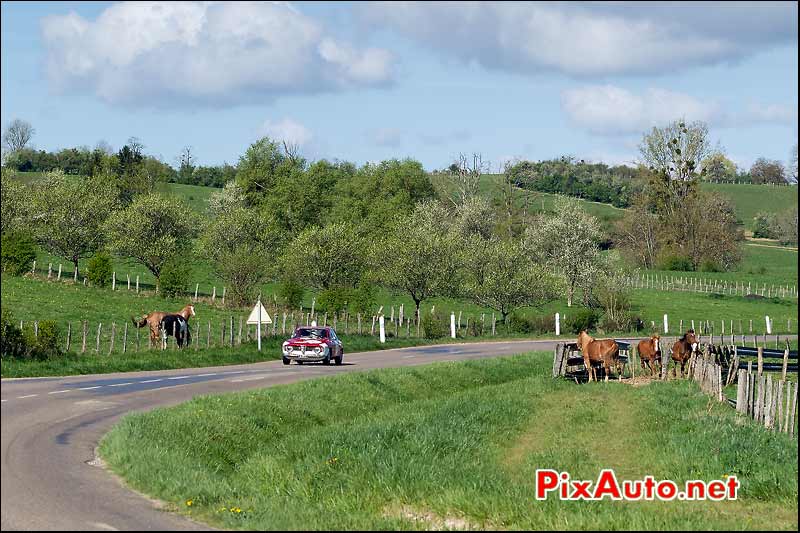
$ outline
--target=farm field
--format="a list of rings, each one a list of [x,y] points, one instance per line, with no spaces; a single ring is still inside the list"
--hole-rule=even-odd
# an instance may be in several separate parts
[[[446,527],[466,529],[797,529],[797,442],[786,435],[767,432],[748,421],[740,420],[729,406],[710,401],[693,383],[685,381],[655,382],[639,388],[616,382],[581,386],[550,378],[551,353],[533,353],[520,356],[358,373],[235,394],[203,397],[175,407],[128,416],[101,441],[100,455],[131,487],[167,502],[167,508],[218,527],[234,529],[430,529]],[[742,486],[737,502],[568,502],[534,500],[534,473],[537,467],[568,471],[573,479],[595,479],[601,468],[614,468],[620,479],[640,479],[647,475],[676,481],[721,479],[736,474]]]
[[[798,186],[774,186],[743,184],[718,184],[705,182],[700,185],[704,189],[717,192],[729,198],[734,204],[739,221],[749,230],[753,230],[753,219],[756,214],[763,211],[777,213],[787,210],[798,205]]]

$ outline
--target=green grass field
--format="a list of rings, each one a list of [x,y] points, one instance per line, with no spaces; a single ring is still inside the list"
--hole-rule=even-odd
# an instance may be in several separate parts
[[[724,184],[702,183],[701,187],[706,190],[717,192],[727,197],[733,202],[739,221],[749,230],[753,230],[753,216],[762,211],[774,213],[780,213],[798,205],[798,186],[775,186],[740,184]]]
[[[692,382],[656,382],[636,388],[623,383],[582,385],[549,378],[551,353],[536,353],[513,357],[351,374],[236,394],[200,397],[176,407],[129,415],[101,441],[100,455],[130,486],[167,503],[167,508],[217,527],[233,529],[618,529],[797,530],[797,441],[739,419],[732,408],[709,399]],[[534,472],[539,467],[569,472],[573,479],[595,479],[602,468],[613,468],[620,479],[632,479],[713,480],[736,474],[742,486],[737,502],[567,502],[534,500]]]

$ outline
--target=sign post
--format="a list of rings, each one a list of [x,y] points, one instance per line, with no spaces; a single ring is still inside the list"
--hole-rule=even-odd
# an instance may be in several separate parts
[[[380,341],[381,343],[385,343],[385,322],[383,314],[381,314],[379,318],[379,327]]]
[[[261,302],[260,297],[252,310],[247,320],[247,324],[257,324],[257,335],[258,351],[261,352],[261,324],[272,324],[271,318]]]
[[[560,336],[560,314],[556,312],[555,317],[555,332],[556,336]]]
[[[664,329],[664,333],[667,334],[668,332],[668,315],[666,314],[664,314],[663,321]]]
[[[451,319],[450,324],[451,334],[451,338],[455,339],[456,337],[456,331],[455,316],[454,312],[451,312]]]

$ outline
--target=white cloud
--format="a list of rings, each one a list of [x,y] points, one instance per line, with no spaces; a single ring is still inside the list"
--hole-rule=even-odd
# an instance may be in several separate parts
[[[706,121],[711,127],[723,128],[730,127],[744,127],[765,123],[787,125],[797,124],[797,108],[789,106],[753,103],[743,110],[728,110],[715,100],[702,100],[687,94],[652,87],[640,94],[612,85],[591,85],[563,91],[561,95],[561,106],[570,121],[577,126],[599,135],[623,135],[640,133],[654,126],[661,126],[678,119]]]
[[[656,125],[661,125],[680,118],[713,122],[721,117],[720,106],[715,102],[703,102],[685,94],[658,89],[648,89],[640,96],[625,89],[610,85],[589,86],[563,91],[561,97],[561,107],[573,123],[595,134],[627,134],[640,132]]]
[[[278,141],[284,141],[290,144],[295,144],[301,147],[307,146],[313,138],[312,132],[303,125],[289,118],[285,118],[275,122],[268,119],[263,124],[261,128],[261,134]]]
[[[88,89],[107,102],[137,105],[205,105],[222,106],[269,101],[280,95],[340,90],[362,86],[378,86],[392,82],[394,62],[390,53],[381,49],[359,49],[327,36],[320,24],[283,2],[124,2],[107,7],[93,22],[75,14],[44,17],[41,30],[47,51],[46,66],[49,78],[54,87]]]
[[[365,26],[391,29],[426,45],[441,53],[469,62],[476,62],[488,68],[517,72],[559,71],[572,76],[666,73],[691,67],[739,60],[776,45],[797,45],[797,4],[792,2],[704,3],[679,5],[657,2],[630,3],[598,2],[549,3],[537,2],[376,2],[359,7]]]

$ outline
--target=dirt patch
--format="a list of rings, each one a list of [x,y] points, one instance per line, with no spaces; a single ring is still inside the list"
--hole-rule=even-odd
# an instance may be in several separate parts
[[[389,518],[400,518],[414,522],[417,528],[421,529],[437,531],[448,530],[461,530],[498,529],[492,524],[480,524],[461,516],[451,515],[442,516],[428,509],[414,507],[410,505],[404,505],[398,508],[392,507],[385,509],[383,515]]]

